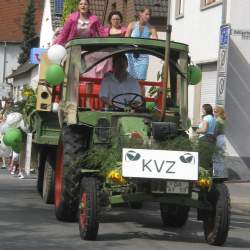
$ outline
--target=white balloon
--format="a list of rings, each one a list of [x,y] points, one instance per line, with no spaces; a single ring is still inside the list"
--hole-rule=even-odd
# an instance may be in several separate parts
[[[58,112],[58,110],[59,104],[55,102],[52,104],[52,112],[56,112],[54,113]]]
[[[9,127],[15,128],[18,128],[20,125],[20,123],[22,119],[22,114],[17,112],[12,112],[14,113],[10,113],[8,116],[7,114],[6,123]]]
[[[28,127],[25,123],[23,119],[22,119],[20,123],[20,128],[23,132],[28,133],[29,132],[29,128]]]
[[[11,153],[11,148],[5,145],[2,139],[0,139],[0,157],[9,157]]]
[[[6,122],[2,122],[0,125],[0,134],[4,134],[6,131],[6,130],[10,128],[10,127]]]
[[[50,61],[51,62],[55,64],[60,64],[62,60],[66,55],[66,49],[61,45],[56,44],[52,46],[48,49],[48,58]]]

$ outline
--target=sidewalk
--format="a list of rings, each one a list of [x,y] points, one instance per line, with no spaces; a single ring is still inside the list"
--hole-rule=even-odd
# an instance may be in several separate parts
[[[244,214],[250,215],[250,184],[249,182],[247,183],[227,183],[226,185],[228,186],[230,194],[231,202],[232,212],[241,214],[245,213]]]

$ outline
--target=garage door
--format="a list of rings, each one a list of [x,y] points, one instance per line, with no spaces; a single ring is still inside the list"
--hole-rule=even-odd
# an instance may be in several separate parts
[[[217,63],[210,63],[208,64],[204,64],[201,66],[202,70],[202,74],[201,91],[201,108],[202,106],[202,105],[207,103],[212,105],[213,107],[215,106],[216,98],[216,92],[217,72]]]

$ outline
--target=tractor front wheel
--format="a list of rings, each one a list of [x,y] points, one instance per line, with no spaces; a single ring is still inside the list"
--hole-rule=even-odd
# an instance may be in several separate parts
[[[79,212],[79,230],[81,239],[86,240],[96,240],[98,234],[99,224],[99,212],[100,208],[99,195],[99,184],[97,178],[91,177],[83,177],[81,183],[80,189]]]
[[[223,183],[219,184],[215,184],[211,191],[208,194],[208,201],[212,204],[213,210],[207,213],[204,219],[203,225],[204,227],[204,232],[205,238],[208,244],[219,246],[224,244],[227,238],[228,233],[229,229],[230,219],[230,197],[229,192],[227,186]]]
[[[55,213],[58,220],[65,221],[76,221],[76,217],[78,208],[79,191],[80,179],[79,168],[76,168],[82,166],[75,166],[74,163],[78,157],[84,153],[87,150],[89,141],[89,136],[87,132],[82,128],[78,126],[70,126],[63,129],[59,142],[57,154],[56,166],[55,177]]]

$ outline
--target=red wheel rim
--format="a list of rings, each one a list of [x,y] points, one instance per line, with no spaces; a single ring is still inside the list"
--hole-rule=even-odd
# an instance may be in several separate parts
[[[87,210],[87,195],[84,191],[81,196],[80,211],[79,219],[80,221],[80,227],[81,229],[85,229],[87,225],[87,213],[88,215]]]
[[[63,165],[63,147],[62,143],[59,143],[58,147],[57,158],[56,164],[55,179],[55,203],[57,209],[60,206],[61,198],[62,183]]]

